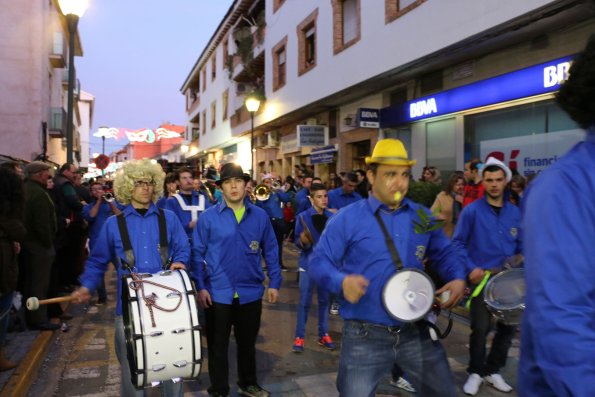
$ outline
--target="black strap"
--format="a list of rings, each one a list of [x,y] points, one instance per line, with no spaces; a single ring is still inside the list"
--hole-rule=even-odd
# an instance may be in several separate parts
[[[374,215],[379,224],[382,231],[384,235],[386,244],[390,252],[393,263],[398,270],[403,270],[403,265],[393,240],[388,232],[384,223],[380,216],[380,212],[376,211]]]
[[[123,211],[117,215],[118,226],[127,262],[122,264],[123,269],[131,271],[134,267],[135,262],[135,258]],[[167,232],[165,216],[163,209],[159,209],[159,213],[158,217],[160,241],[159,245],[159,249],[162,266],[162,270],[169,266],[168,249]]]

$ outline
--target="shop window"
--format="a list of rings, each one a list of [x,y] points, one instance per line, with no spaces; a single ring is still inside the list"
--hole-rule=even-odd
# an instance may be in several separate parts
[[[316,44],[316,21],[318,13],[318,9],[317,9],[309,15],[297,28],[299,52],[298,61],[299,62],[298,69],[298,75],[302,75],[316,66],[317,59]]]
[[[441,173],[443,182],[447,180],[452,173],[456,170],[456,118],[450,118],[448,119],[440,120],[426,123],[426,165],[435,167],[439,169]]]
[[[409,12],[422,4],[428,0],[385,0],[385,23],[389,23]]]
[[[286,50],[287,40],[287,35],[272,49],[273,59],[273,91],[275,91],[282,87],[286,84],[286,73],[287,68],[286,64],[287,54]]]
[[[228,105],[229,91],[228,89],[224,91],[222,95],[222,119],[223,121],[227,120],[228,116]]]
[[[216,101],[213,101],[211,104],[211,129],[214,129],[216,126]]]
[[[359,41],[361,32],[361,21],[360,0],[332,0],[333,14],[333,46],[334,54],[336,54]]]

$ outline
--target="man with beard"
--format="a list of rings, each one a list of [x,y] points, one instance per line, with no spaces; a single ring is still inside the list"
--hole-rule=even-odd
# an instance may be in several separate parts
[[[462,211],[453,236],[453,244],[466,250],[468,278],[473,289],[482,287],[484,278],[503,270],[503,265],[509,258],[521,253],[521,239],[520,232],[521,214],[519,209],[504,198],[505,189],[512,176],[510,169],[502,162],[490,156],[481,170],[485,193],[483,198],[477,200],[470,204]],[[471,332],[469,345],[470,359],[467,371],[469,375],[463,389],[466,394],[475,395],[484,381],[501,392],[510,392],[513,388],[506,383],[498,372],[506,363],[507,354],[515,333],[515,327],[498,320],[496,333],[489,354],[486,358],[486,340],[491,327],[492,316],[484,304],[483,289],[479,294],[472,299],[470,306]]]

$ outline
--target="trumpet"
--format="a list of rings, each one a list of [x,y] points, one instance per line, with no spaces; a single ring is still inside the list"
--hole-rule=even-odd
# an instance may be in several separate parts
[[[106,202],[110,203],[114,201],[115,199],[114,195],[112,193],[108,192],[109,193],[105,193],[102,197]]]
[[[255,200],[261,201],[265,201],[269,198],[271,193],[271,189],[266,185],[262,184],[260,184],[255,187],[251,196],[254,196]]]

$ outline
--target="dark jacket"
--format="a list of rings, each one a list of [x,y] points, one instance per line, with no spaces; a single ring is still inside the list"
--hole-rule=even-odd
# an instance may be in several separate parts
[[[17,219],[0,219],[0,296],[13,291],[16,289],[18,274],[18,267],[17,254],[14,246],[14,242],[21,242],[25,238],[26,230],[22,222]]]
[[[52,248],[57,229],[56,218],[56,213],[53,201],[48,194],[44,186],[37,182],[32,180],[27,180],[24,185],[25,199],[24,223],[27,233],[25,241],[29,242],[33,242],[47,248]]]

